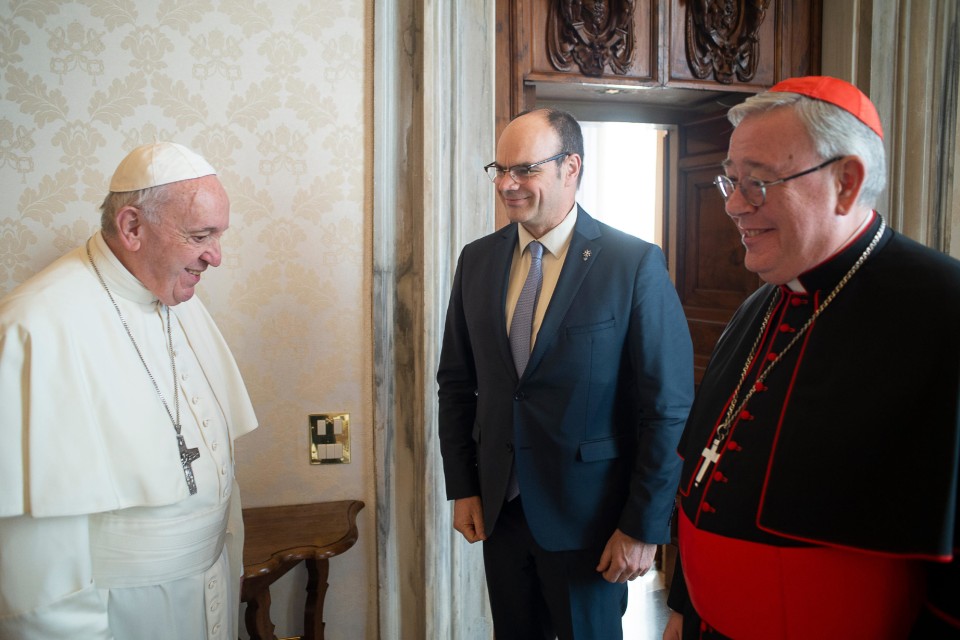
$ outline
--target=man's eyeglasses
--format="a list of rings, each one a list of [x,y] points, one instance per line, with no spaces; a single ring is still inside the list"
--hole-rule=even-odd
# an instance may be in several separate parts
[[[725,200],[729,200],[738,186],[741,191],[741,195],[751,206],[760,207],[765,203],[766,189],[809,174],[817,171],[841,159],[844,156],[837,156],[811,168],[778,180],[766,182],[750,176],[737,180],[732,179],[725,175],[719,175],[715,177],[714,182]]]
[[[507,168],[501,167],[494,162],[487,165],[483,168],[493,183],[508,174],[515,183],[522,184],[540,171],[536,167],[569,156],[570,152],[561,152],[547,159],[524,165],[517,165]]]

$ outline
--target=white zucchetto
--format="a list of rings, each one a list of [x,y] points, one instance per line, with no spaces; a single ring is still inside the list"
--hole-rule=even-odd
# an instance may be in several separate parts
[[[140,146],[131,151],[121,162],[112,177],[109,187],[111,192],[128,192],[216,174],[216,170],[202,157],[186,147],[173,142],[158,142]]]

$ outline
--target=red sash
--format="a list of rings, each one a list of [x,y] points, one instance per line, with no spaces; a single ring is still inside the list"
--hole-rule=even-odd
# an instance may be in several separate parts
[[[705,622],[724,635],[737,640],[869,639],[873,640],[906,638],[924,600],[924,573],[920,562],[894,557],[829,547],[779,547],[734,539],[696,529],[681,509],[679,515],[679,545],[686,583],[693,606]]]

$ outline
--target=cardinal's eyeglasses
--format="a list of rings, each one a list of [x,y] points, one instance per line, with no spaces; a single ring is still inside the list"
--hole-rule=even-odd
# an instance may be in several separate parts
[[[735,190],[739,187],[742,196],[752,207],[760,207],[765,203],[766,189],[815,172],[841,159],[844,156],[837,156],[809,169],[800,172],[777,180],[766,182],[751,176],[747,176],[737,180],[724,175],[715,176],[714,183],[726,201],[733,196]]]

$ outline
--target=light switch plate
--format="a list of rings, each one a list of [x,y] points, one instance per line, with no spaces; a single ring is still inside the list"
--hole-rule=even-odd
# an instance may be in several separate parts
[[[342,464],[350,462],[349,413],[325,413],[308,415],[311,464]]]

